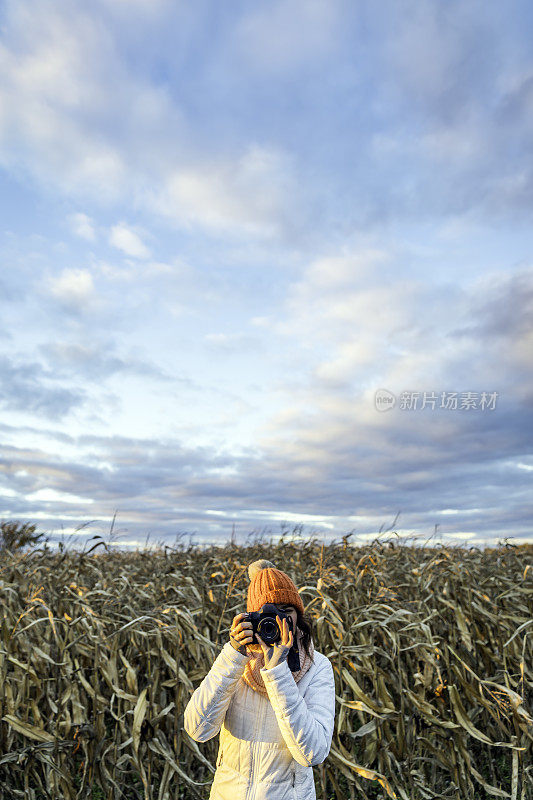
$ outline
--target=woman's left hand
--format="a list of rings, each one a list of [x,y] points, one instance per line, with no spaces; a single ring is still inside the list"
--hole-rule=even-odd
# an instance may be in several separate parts
[[[264,665],[265,669],[270,669],[287,660],[289,652],[293,644],[294,639],[293,632],[289,630],[287,618],[283,618],[281,625],[280,618],[276,615],[277,622],[281,632],[281,640],[271,645],[266,645],[257,632],[255,635],[264,652]]]

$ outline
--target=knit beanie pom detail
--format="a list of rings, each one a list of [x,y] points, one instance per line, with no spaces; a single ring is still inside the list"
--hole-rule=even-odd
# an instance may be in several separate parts
[[[268,568],[275,568],[275,565],[271,562],[265,559],[261,559],[251,563],[248,568],[248,572],[250,583],[257,573],[263,569]]]

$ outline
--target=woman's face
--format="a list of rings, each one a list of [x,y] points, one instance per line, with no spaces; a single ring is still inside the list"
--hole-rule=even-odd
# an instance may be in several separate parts
[[[297,613],[295,608],[293,605],[287,604],[281,603],[283,604],[275,604],[277,609],[287,614],[291,617],[293,625],[292,629],[294,634],[296,633],[297,623]]]

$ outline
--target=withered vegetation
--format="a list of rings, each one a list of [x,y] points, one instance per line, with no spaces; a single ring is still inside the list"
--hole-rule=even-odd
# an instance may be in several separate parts
[[[194,545],[128,553],[107,546],[87,552],[3,551],[0,569],[0,799],[115,798],[162,800],[209,797],[219,737],[200,745],[183,731],[183,709],[227,640],[232,617],[246,608],[247,565],[258,558],[268,558],[289,574],[298,587],[312,623],[315,648],[331,660],[335,674],[337,705],[331,754],[314,772],[318,798],[483,799],[497,797],[524,800],[533,798],[533,589],[532,544],[484,549],[441,546],[412,547],[379,538],[365,546],[352,546],[349,535],[329,545],[282,536],[281,540],[201,549]]]

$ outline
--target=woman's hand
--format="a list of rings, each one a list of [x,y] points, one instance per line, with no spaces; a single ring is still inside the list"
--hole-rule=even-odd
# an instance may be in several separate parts
[[[230,642],[235,649],[239,651],[243,655],[250,655],[247,651],[246,645],[252,643],[253,639],[253,627],[251,622],[243,621],[243,617],[247,615],[244,612],[234,617],[230,631]]]
[[[280,617],[276,614],[276,619],[281,632],[281,640],[271,645],[266,645],[257,632],[255,634],[264,652],[264,661],[265,669],[270,669],[287,660],[289,652],[293,644],[294,639],[293,632],[289,630],[287,619],[285,616],[280,625]]]

